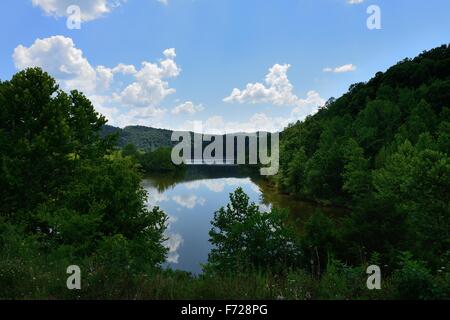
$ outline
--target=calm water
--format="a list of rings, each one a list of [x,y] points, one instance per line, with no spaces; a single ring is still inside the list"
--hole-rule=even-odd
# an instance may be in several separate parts
[[[289,209],[292,219],[301,222],[316,210],[316,206],[309,203],[294,201],[288,197],[280,195],[259,179],[229,168],[225,171],[212,167],[208,169],[189,169],[187,173],[180,177],[162,176],[163,175],[147,177],[143,182],[143,186],[149,193],[148,206],[159,206],[169,217],[169,225],[165,235],[168,239],[166,246],[170,249],[166,265],[172,268],[191,272],[197,274],[202,272],[201,264],[206,262],[211,246],[208,233],[211,227],[210,222],[213,218],[214,212],[229,202],[229,195],[240,186],[247,194],[251,200],[260,206],[261,210],[268,210],[273,206]]]

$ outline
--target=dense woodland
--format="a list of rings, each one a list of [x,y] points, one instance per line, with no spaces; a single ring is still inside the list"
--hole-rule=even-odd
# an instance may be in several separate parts
[[[168,147],[161,147],[151,151],[150,150],[146,151],[138,149],[134,144],[127,144],[120,150],[120,154],[125,157],[127,157],[132,160],[138,165],[140,170],[144,175],[154,173],[156,172],[161,173],[170,174],[168,173],[178,174],[184,172],[185,166],[183,165],[178,166],[174,164],[171,159],[172,148]]]
[[[147,209],[146,195],[140,184],[143,171],[172,170],[163,166],[169,149],[146,148],[136,143],[117,152],[117,135],[105,135],[105,119],[96,113],[90,101],[81,92],[64,93],[48,74],[37,68],[20,71],[11,80],[0,82],[0,299],[42,298],[47,299],[131,298],[136,299],[231,299],[247,298],[286,299],[448,299],[450,290],[449,252],[450,186],[450,46],[442,46],[422,54],[413,60],[407,59],[367,82],[351,86],[349,92],[337,100],[332,99],[316,114],[288,127],[281,135],[281,172],[271,180],[281,191],[296,197],[347,208],[348,215],[334,220],[318,210],[306,224],[301,235],[288,219],[289,212],[276,208],[266,213],[260,211],[240,188],[230,195],[230,203],[215,213],[209,239],[214,246],[202,275],[197,277],[186,273],[161,268],[168,250],[163,246],[167,215],[157,208]],[[369,291],[366,287],[366,267],[371,264],[379,264],[383,273],[382,290]],[[82,291],[66,289],[66,267],[76,264],[83,270]],[[154,147],[158,142],[145,142]]]
[[[332,99],[316,114],[307,118],[304,122],[293,124],[283,132],[281,151],[282,158],[281,171],[276,180],[279,189],[295,196],[351,208],[351,214],[342,221],[340,226],[323,235],[328,238],[328,243],[314,245],[321,253],[322,261],[331,253],[346,263],[359,264],[375,259],[381,261],[392,268],[398,264],[400,252],[407,251],[415,258],[425,262],[435,271],[447,265],[450,252],[450,196],[450,46],[443,46],[420,55],[414,59],[406,59],[383,73],[378,73],[369,82],[352,85],[348,93],[336,100]],[[329,222],[325,220],[316,222],[324,233]]]
[[[160,129],[142,126],[129,126],[122,129],[108,125],[104,125],[101,130],[101,136],[105,137],[109,135],[117,135],[117,146],[122,148],[128,145],[134,145],[137,149],[145,151],[153,151],[160,148],[172,147],[174,144],[171,140],[172,131],[164,129]]]

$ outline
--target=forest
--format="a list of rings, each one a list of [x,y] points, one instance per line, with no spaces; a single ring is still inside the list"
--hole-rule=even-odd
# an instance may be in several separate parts
[[[315,246],[322,260],[331,252],[342,261],[353,264],[360,264],[368,261],[379,260],[393,269],[401,260],[399,254],[406,253],[423,262],[436,271],[448,263],[450,243],[450,204],[449,200],[450,180],[450,72],[450,47],[445,45],[420,55],[414,59],[405,59],[384,73],[378,73],[369,82],[352,85],[348,92],[339,99],[331,99],[316,115],[309,117],[303,122],[292,125],[283,132],[281,151],[281,170],[275,181],[280,190],[293,195],[329,204],[337,204],[350,209],[352,213],[328,234],[321,235],[329,241]],[[331,223],[324,220],[315,223]],[[317,225],[322,231],[327,229]]]
[[[444,45],[410,59],[405,59],[385,72],[379,72],[369,82],[355,84],[339,99],[331,99],[317,113],[291,125],[281,133],[280,173],[269,179],[280,191],[294,197],[345,208],[347,215],[333,219],[319,210],[304,225],[301,232],[288,220],[289,212],[278,207],[263,213],[240,188],[230,195],[228,206],[217,209],[211,222],[210,241],[214,246],[200,276],[162,267],[168,250],[164,245],[168,216],[157,207],[150,209],[145,205],[148,196],[141,185],[143,171],[171,171],[172,167],[166,167],[169,149],[142,151],[143,146],[118,148],[118,134],[105,134],[106,119],[96,112],[91,102],[79,91],[63,92],[50,75],[38,68],[25,69],[0,84],[0,299],[370,299],[450,299],[450,157],[450,46]],[[83,273],[82,290],[66,290],[67,267],[71,265],[79,265]],[[368,290],[366,268],[371,264],[382,267],[382,290]]]

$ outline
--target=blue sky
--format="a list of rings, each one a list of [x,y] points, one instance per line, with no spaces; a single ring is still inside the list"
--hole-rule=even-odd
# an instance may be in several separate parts
[[[220,132],[264,130],[278,130],[290,122],[315,112],[318,106],[332,96],[337,97],[344,93],[352,83],[369,80],[377,71],[382,71],[406,57],[413,57],[425,50],[450,42],[450,0],[419,1],[407,0],[171,0],[1,0],[0,7],[0,79],[7,80],[20,69],[30,66],[41,66],[54,76],[65,90],[79,88],[92,100],[97,110],[106,116],[112,125],[123,126],[136,124],[174,129],[203,130],[213,133]],[[66,8],[73,3],[81,8],[81,29],[68,30]],[[378,6],[381,13],[381,29],[369,30],[366,22],[369,16],[367,10],[370,5]]]

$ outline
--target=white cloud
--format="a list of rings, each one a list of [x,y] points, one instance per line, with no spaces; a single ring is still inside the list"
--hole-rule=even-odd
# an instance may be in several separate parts
[[[110,12],[115,8],[126,2],[126,0],[32,0],[33,5],[41,8],[46,14],[51,15],[57,17],[61,17],[68,16],[67,8],[73,5],[79,6],[81,10],[81,18],[84,22],[93,20],[97,19]]]
[[[267,103],[282,106],[284,105],[298,107],[308,106],[312,104],[316,104],[323,105],[325,101],[315,92],[309,96],[319,97],[319,99],[310,100],[309,97],[302,99],[293,93],[293,86],[290,82],[287,75],[290,65],[288,64],[281,65],[276,63],[269,71],[265,78],[265,84],[261,83],[251,83],[247,84],[246,88],[242,90],[237,88],[234,88],[230,96],[225,98],[223,102],[236,103],[250,103],[254,104]]]
[[[28,48],[20,45],[14,49],[13,58],[16,68],[21,69],[38,66],[48,72],[57,79],[64,89],[73,89],[77,88],[82,91],[91,92],[95,90],[98,84],[97,76],[102,84],[105,82],[105,76],[103,68],[99,73],[92,67],[83,55],[82,51],[76,48],[71,38],[67,38],[62,36],[53,36],[53,37],[42,39],[38,39]]]
[[[77,89],[84,92],[93,103],[97,110],[108,118],[112,125],[124,126],[132,124],[155,126],[159,124],[167,110],[158,107],[166,97],[174,93],[175,89],[170,87],[168,79],[175,78],[182,72],[174,60],[177,52],[172,48],[163,51],[164,58],[156,63],[144,62],[139,70],[134,66],[121,63],[112,68],[101,66],[92,66],[83,54],[81,50],[76,47],[72,39],[62,36],[54,36],[46,39],[38,39],[29,47],[20,45],[14,50],[13,59],[17,69],[23,69],[29,67],[40,67],[54,77],[64,90],[70,90]],[[118,74],[127,75],[132,77],[131,83],[124,85],[114,77]]]
[[[343,73],[355,71],[357,69],[356,65],[350,64],[347,64],[333,68],[329,67],[324,68],[323,70],[324,72]]]
[[[259,131],[276,132],[281,130],[294,120],[293,118],[275,117],[270,117],[263,113],[256,113],[250,117],[247,121],[225,121],[223,117],[219,116],[214,116],[209,118],[204,121],[197,120],[191,121],[186,121],[175,130],[184,131],[188,131],[201,132],[211,134],[241,133],[251,133]]]
[[[288,122],[292,122],[298,120],[303,120],[307,116],[312,114],[316,112],[320,106],[324,105],[325,101],[320,96],[317,92],[313,91],[309,91],[307,94],[307,98],[305,100],[309,102],[307,103],[306,103],[302,106],[298,106],[293,108],[291,112],[291,117]]]
[[[109,13],[116,8],[127,2],[127,0],[32,0],[32,5],[42,9],[45,14],[57,17],[66,17],[70,14],[67,11],[69,7],[74,5],[79,7],[81,12],[81,18],[82,22],[88,22],[99,18]],[[163,5],[168,5],[168,0],[156,0]]]
[[[178,105],[172,110],[172,114],[174,114],[176,115],[184,113],[192,115],[204,110],[204,109],[203,105],[199,104],[200,105],[195,105],[194,103],[190,101],[187,101]]]
[[[364,0],[347,0],[347,3],[350,4],[360,4],[364,2]]]
[[[132,75],[138,72],[137,71],[134,65],[126,65],[121,63],[112,69],[112,71],[115,75],[116,74],[118,73],[126,75]]]

